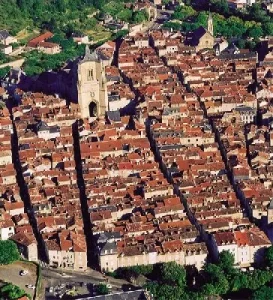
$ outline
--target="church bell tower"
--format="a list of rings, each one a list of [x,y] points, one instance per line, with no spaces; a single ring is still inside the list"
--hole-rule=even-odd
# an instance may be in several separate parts
[[[101,60],[96,52],[90,53],[89,46],[86,46],[85,56],[78,64],[78,79],[77,84],[78,102],[80,106],[81,113],[81,117],[84,118],[94,117],[95,118],[101,115],[104,115],[108,109],[108,105],[106,87],[104,76],[105,74],[102,64]]]
[[[213,20],[211,12],[209,14],[208,21],[207,30],[213,37],[214,35]]]

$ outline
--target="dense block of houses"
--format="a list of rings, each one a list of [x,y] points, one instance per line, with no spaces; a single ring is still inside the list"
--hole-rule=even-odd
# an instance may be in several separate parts
[[[242,267],[261,262],[265,248],[271,245],[270,240],[262,230],[253,225],[269,224],[267,234],[273,225],[272,179],[273,169],[271,165],[273,140],[272,127],[272,76],[269,63],[257,67],[257,54],[214,39],[213,26],[210,19],[208,29],[199,29],[200,34],[197,46],[189,42],[189,38],[180,33],[166,30],[155,30],[124,38],[117,52],[115,43],[108,42],[97,48],[94,57],[102,59],[109,108],[105,115],[82,119],[79,106],[57,96],[15,90],[18,105],[12,109],[13,123],[6,108],[2,110],[0,116],[0,239],[13,239],[24,257],[33,260],[38,260],[37,244],[17,182],[10,140],[15,127],[18,139],[19,162],[30,198],[31,211],[36,222],[35,234],[39,237],[46,252],[48,266],[74,270],[87,270],[87,248],[94,246],[91,250],[95,253],[102,271],[113,271],[120,267],[175,261],[182,265],[194,265],[200,270],[206,262],[210,252],[217,256],[222,250],[228,250],[234,254],[236,264]],[[48,32],[29,42],[29,47],[38,48],[46,45],[52,34]],[[92,231],[93,241],[89,244],[85,234]],[[118,66],[112,66],[113,54],[117,55]],[[136,114],[125,115],[133,108]],[[208,41],[208,47],[201,46]],[[252,88],[257,83],[257,89]]]

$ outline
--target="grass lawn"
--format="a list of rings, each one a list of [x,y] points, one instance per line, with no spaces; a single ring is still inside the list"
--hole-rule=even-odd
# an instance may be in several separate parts
[[[25,43],[39,34],[39,30],[28,31],[27,29],[23,29],[25,30],[21,30],[16,36],[16,38],[17,38],[19,42],[23,42]]]
[[[111,31],[107,30],[106,28],[99,24],[97,24],[96,27],[96,29],[92,30],[85,31],[85,35],[86,34],[91,37],[94,42],[98,42],[103,40],[108,39],[112,36]]]

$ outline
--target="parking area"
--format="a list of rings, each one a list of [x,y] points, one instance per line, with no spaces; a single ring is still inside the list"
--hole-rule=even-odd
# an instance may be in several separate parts
[[[81,295],[93,295],[94,288],[93,284],[88,283],[73,282],[69,283],[62,283],[54,286],[54,285],[51,286],[46,288],[46,293],[45,291],[46,299],[54,299],[58,298],[61,299],[66,296],[71,296],[73,297]]]
[[[46,287],[45,292],[45,298],[48,299],[60,299],[65,298],[68,296],[72,297],[81,296],[94,296],[98,295],[97,288],[98,284],[96,284],[89,282],[69,281],[68,279],[67,281],[63,280],[62,283],[56,284],[52,283],[51,285]],[[112,285],[108,283],[109,284],[105,283],[105,284],[109,290],[109,291],[116,290],[114,291],[118,290],[116,288],[112,288]]]
[[[31,295],[33,300],[35,291],[36,290],[26,287],[31,285],[35,287],[36,283],[37,275],[37,269],[36,265],[31,263],[20,261],[19,261],[9,265],[4,265],[0,266],[0,280],[7,282],[11,282],[13,284],[18,286],[23,289],[29,294]],[[25,275],[21,276],[20,273],[22,270],[26,270]]]

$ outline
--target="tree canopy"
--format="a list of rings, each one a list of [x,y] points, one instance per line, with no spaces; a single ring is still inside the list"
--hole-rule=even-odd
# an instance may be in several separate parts
[[[10,283],[5,283],[0,289],[0,295],[2,300],[2,296],[5,299],[13,300],[13,299],[15,300],[24,296],[28,296],[30,300],[32,298],[22,289],[17,286]]]
[[[109,290],[107,286],[105,285],[107,284],[100,284],[98,285],[96,291],[97,289],[98,294],[102,295],[106,295],[109,294]]]
[[[0,264],[9,264],[17,260],[19,260],[20,256],[16,245],[13,241],[9,240],[4,240],[0,241]]]
[[[265,254],[265,261],[266,265],[270,267],[272,270],[273,268],[273,246],[270,246],[270,247],[266,249]]]

